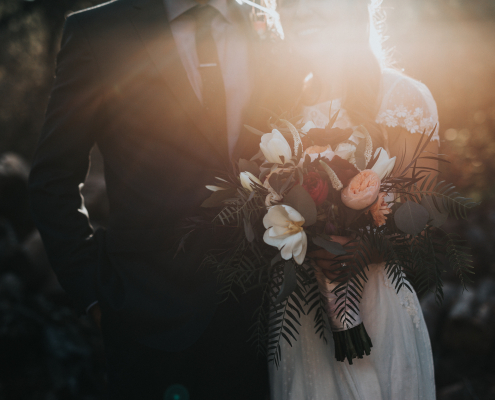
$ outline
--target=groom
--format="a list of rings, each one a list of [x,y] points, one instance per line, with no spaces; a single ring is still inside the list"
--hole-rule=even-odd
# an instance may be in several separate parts
[[[255,305],[247,301],[218,303],[216,280],[210,272],[199,268],[204,252],[215,240],[207,235],[193,234],[185,251],[176,254],[176,232],[184,218],[194,215],[208,194],[205,185],[214,182],[214,170],[223,169],[230,159],[243,152],[254,154],[250,137],[241,129],[263,102],[254,62],[259,59],[245,7],[232,0],[117,0],[69,16],[66,22],[56,68],[56,76],[30,178],[32,210],[52,264],[62,285],[77,305],[95,315],[101,314],[101,325],[107,358],[110,398],[115,399],[264,399],[268,391],[266,363],[247,343],[251,312]],[[80,193],[89,165],[89,153],[96,143],[103,156],[110,211],[108,227],[93,232]]]

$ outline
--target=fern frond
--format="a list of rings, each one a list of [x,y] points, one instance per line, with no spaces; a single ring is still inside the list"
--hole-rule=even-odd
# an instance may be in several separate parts
[[[470,275],[474,274],[471,255],[466,251],[470,248],[461,245],[465,242],[460,239],[458,235],[453,234],[449,234],[446,246],[446,254],[449,264],[461,281],[464,290],[466,288],[466,284],[472,282]]]

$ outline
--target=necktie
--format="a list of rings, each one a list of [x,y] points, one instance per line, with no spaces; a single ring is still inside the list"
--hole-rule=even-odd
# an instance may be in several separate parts
[[[218,15],[218,11],[214,8],[208,5],[196,6],[193,11],[196,21],[196,47],[199,63],[199,69],[202,81],[202,94],[203,106],[208,115],[213,126],[216,137],[223,149],[227,152],[226,106],[226,98],[224,84],[218,56],[217,48],[212,35],[211,28],[213,18]]]

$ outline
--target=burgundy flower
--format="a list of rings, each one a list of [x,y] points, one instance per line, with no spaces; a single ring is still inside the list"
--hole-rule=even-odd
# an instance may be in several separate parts
[[[317,206],[321,205],[327,197],[329,188],[327,182],[323,179],[320,176],[317,172],[310,172],[304,176],[302,187],[308,192],[314,201]]]
[[[349,162],[336,155],[335,155],[331,161],[324,159],[323,160],[336,174],[345,188],[350,183],[351,179],[359,173],[359,170],[353,165]]]

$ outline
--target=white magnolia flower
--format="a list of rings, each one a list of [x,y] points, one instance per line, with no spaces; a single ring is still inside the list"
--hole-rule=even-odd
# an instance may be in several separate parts
[[[345,143],[340,143],[337,147],[334,153],[341,158],[345,160],[349,160],[349,159],[353,158],[354,154],[356,150],[356,146],[352,144],[343,142]]]
[[[281,251],[281,255],[283,259],[288,260],[293,257],[300,266],[304,261],[307,249],[307,237],[302,226],[305,221],[301,214],[292,207],[285,205],[277,205],[270,208],[264,218],[263,223],[266,229],[263,239],[269,245],[276,247]]]
[[[281,133],[277,129],[273,129],[272,133],[267,133],[263,135],[261,139],[260,148],[263,154],[268,162],[273,163],[284,164],[279,156],[284,156],[284,162],[289,161],[292,157],[292,151],[290,145]]]
[[[242,186],[250,191],[253,191],[252,184],[255,183],[262,185],[262,183],[256,176],[251,173],[247,171],[240,173],[240,181]]]
[[[376,149],[375,154],[375,158],[380,151],[380,155],[374,166],[370,169],[377,173],[381,180],[390,173],[393,169],[396,161],[396,157],[389,158],[389,156],[384,149],[380,147],[380,148]]]

